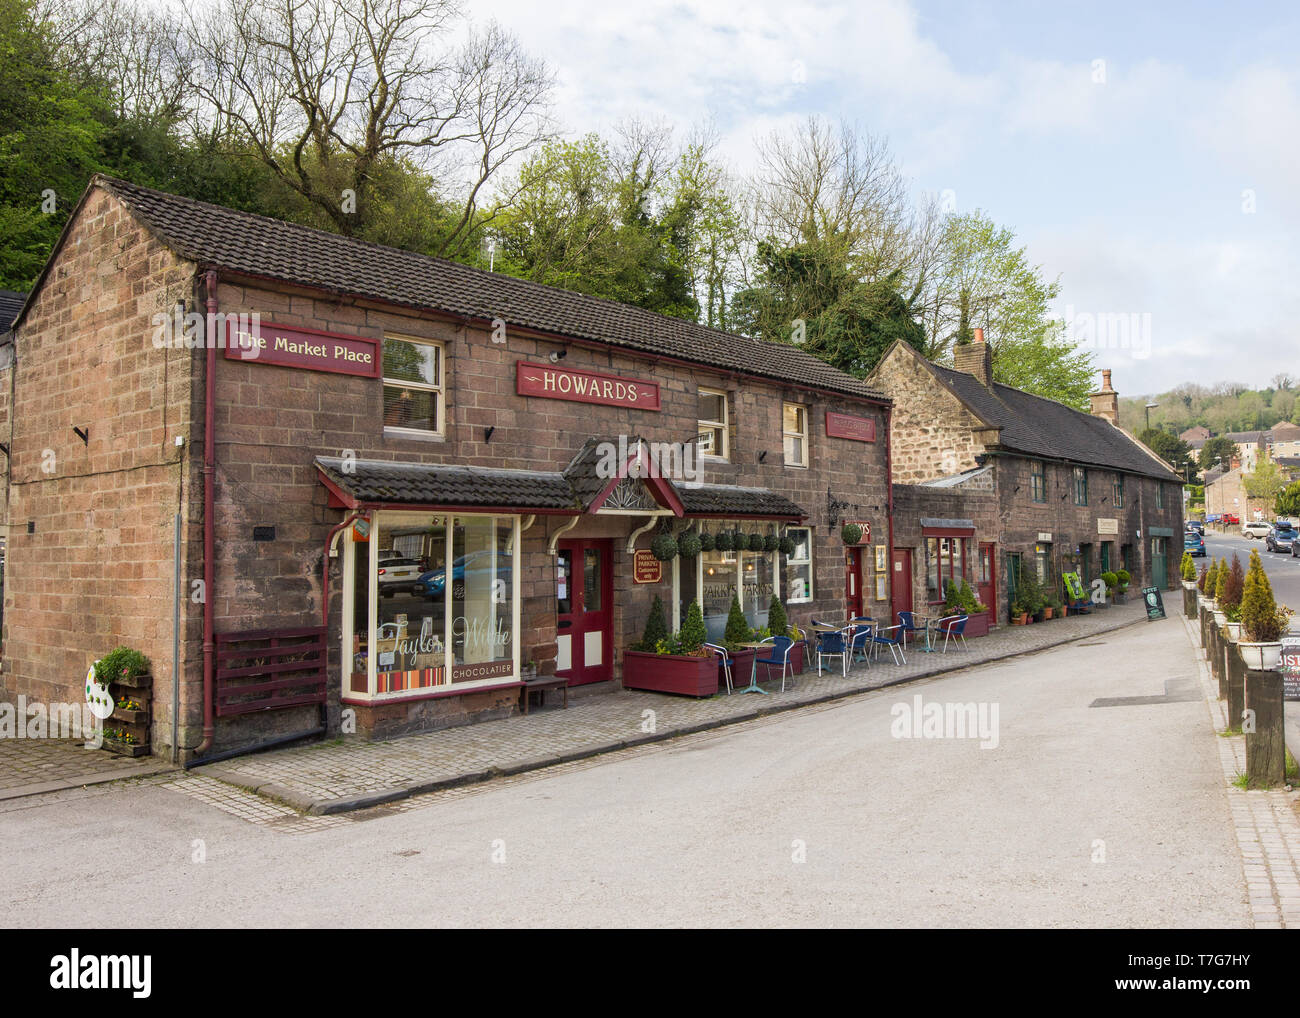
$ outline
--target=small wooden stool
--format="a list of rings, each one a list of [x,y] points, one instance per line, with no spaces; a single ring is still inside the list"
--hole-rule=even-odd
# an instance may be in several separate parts
[[[568,682],[567,678],[551,676],[540,676],[526,680],[522,690],[523,695],[522,704],[522,714],[527,715],[529,711],[530,694],[535,691],[540,693],[544,704],[545,691],[551,689],[561,689],[563,693],[563,708],[567,710],[567,694]]]

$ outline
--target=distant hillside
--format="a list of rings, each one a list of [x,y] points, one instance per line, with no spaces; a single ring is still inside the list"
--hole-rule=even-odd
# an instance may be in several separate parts
[[[1284,419],[1300,425],[1300,408],[1297,404],[1297,381],[1287,374],[1274,377],[1272,387],[1256,391],[1238,383],[1219,383],[1209,386],[1185,383],[1154,397],[1140,396],[1120,399],[1120,425],[1138,434],[1145,428],[1145,406],[1148,401],[1160,404],[1150,411],[1150,425],[1177,434],[1196,425],[1206,426],[1213,434],[1267,429]]]

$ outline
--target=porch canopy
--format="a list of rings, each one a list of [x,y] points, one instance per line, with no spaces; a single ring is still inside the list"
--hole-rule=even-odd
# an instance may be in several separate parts
[[[975,525],[973,520],[958,518],[937,518],[921,517],[922,537],[973,537],[975,533]]]

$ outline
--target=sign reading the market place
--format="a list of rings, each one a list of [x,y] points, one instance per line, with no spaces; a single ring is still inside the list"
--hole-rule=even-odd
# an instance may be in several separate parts
[[[599,373],[568,369],[519,361],[517,365],[517,395],[548,398],[655,411],[660,410],[660,391],[657,383]]]
[[[1300,636],[1293,636],[1287,635],[1282,638],[1282,648],[1281,669],[1283,673],[1284,691],[1284,699],[1291,700],[1300,700]]]
[[[284,326],[262,321],[253,329],[241,329],[231,317],[227,322],[225,358],[244,361],[377,378],[381,373],[380,339],[330,333],[293,326]]]
[[[663,562],[655,557],[652,551],[645,549],[637,549],[634,553],[634,582],[640,584],[663,582]]]
[[[874,442],[876,438],[876,423],[874,419],[848,415],[827,411],[825,425],[827,436],[865,442]]]

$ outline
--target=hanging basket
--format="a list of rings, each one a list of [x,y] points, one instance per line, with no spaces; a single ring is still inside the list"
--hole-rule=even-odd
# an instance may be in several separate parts
[[[717,551],[726,552],[733,550],[733,536],[731,531],[727,530],[721,530],[714,539],[714,545]]]
[[[841,535],[843,542],[847,545],[856,545],[861,541],[863,534],[862,528],[857,523],[849,523],[842,526]]]
[[[781,544],[781,540],[776,534],[772,533],[764,536],[764,549],[769,552],[777,551]]]
[[[693,532],[687,532],[677,539],[678,554],[683,558],[692,559],[696,558],[702,550],[702,536]]]
[[[651,546],[652,554],[660,561],[670,561],[678,555],[679,551],[678,542],[674,536],[665,532],[661,532],[652,539]]]
[[[752,552],[759,552],[763,550],[765,546],[764,536],[759,533],[753,533],[748,535],[747,542],[748,549]]]
[[[707,530],[699,534],[700,547],[703,552],[710,552],[714,550],[716,546],[715,541],[715,536]]]
[[[791,537],[787,536],[782,536],[779,541],[780,551],[788,557],[793,554],[796,546],[795,540]]]

